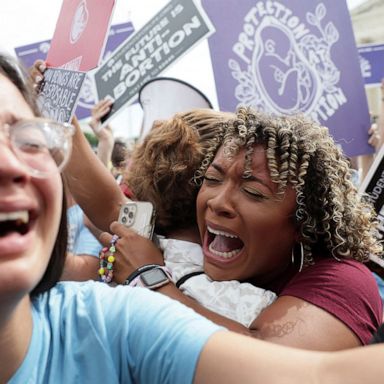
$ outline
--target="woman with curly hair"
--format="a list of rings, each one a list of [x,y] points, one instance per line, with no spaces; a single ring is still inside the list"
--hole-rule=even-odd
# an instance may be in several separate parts
[[[216,122],[221,129],[194,176],[195,183],[201,185],[197,198],[197,219],[204,256],[204,272],[214,281],[235,280],[271,290],[277,294],[277,300],[263,311],[247,329],[211,312],[180,292],[173,284],[165,284],[157,290],[184,303],[211,319],[232,329],[278,343],[311,349],[336,350],[367,343],[381,322],[381,304],[376,284],[370,272],[363,264],[372,255],[381,255],[382,247],[375,237],[375,216],[370,206],[360,199],[350,179],[350,170],[348,162],[325,128],[301,116],[277,117],[265,115],[248,108],[239,108],[236,114]],[[153,245],[114,222],[109,229],[120,236],[115,279],[121,283],[133,271],[147,264],[162,264],[161,254]],[[107,242],[111,235],[103,233],[102,240]]]

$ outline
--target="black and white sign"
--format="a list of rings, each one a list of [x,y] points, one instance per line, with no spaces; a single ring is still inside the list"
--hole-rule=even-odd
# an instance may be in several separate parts
[[[44,74],[44,81],[39,95],[38,102],[42,115],[48,118],[61,122],[70,122],[71,119],[74,113],[81,89],[86,74],[82,72],[68,70],[56,68],[48,68]]]
[[[201,7],[192,0],[172,0],[142,28],[125,41],[95,73],[95,81],[98,99],[111,98],[114,102],[110,113],[104,117],[104,124],[124,106],[135,99],[143,84],[155,77],[184,54],[194,45],[202,39],[207,37],[213,32],[213,28]]]
[[[374,161],[360,186],[359,191],[360,194],[365,194],[377,213],[379,239],[384,240],[384,144],[377,154]],[[370,259],[377,264],[384,268],[384,260],[374,255],[370,255]]]
[[[373,206],[378,216],[379,225],[378,229],[380,234],[380,238],[383,239],[384,237],[384,146],[382,146],[380,151],[376,156],[374,161],[370,168],[368,173],[361,184],[359,191],[361,194],[365,193]]]

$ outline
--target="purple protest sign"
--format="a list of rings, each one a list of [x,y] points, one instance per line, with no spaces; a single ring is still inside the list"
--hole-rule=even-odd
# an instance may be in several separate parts
[[[303,112],[322,124],[328,127],[336,142],[340,144],[347,155],[354,156],[373,152],[373,148],[368,144],[368,131],[370,124],[367,100],[359,64],[349,12],[345,1],[323,0],[314,1],[291,0],[278,1],[264,0],[227,0],[224,7],[222,0],[202,0],[202,4],[217,31],[209,39],[209,43],[220,109],[232,111],[239,105],[251,105],[259,109],[275,114],[289,114]]]
[[[358,46],[358,50],[361,70],[365,85],[369,85],[372,86],[381,84],[381,81],[384,77],[384,44],[371,44],[365,45]]]
[[[23,62],[25,66],[30,67],[37,59],[45,60],[50,46],[50,40],[43,41],[15,48],[16,56]],[[114,50],[134,32],[134,28],[131,22],[112,25],[108,35],[108,38],[103,56],[104,59],[108,58]],[[86,76],[81,91],[76,110],[76,115],[79,119],[83,119],[89,117],[91,113],[90,109],[96,102],[96,98],[94,89],[92,76]]]
[[[50,45],[50,40],[46,40],[40,42],[34,43],[27,45],[16,47],[15,50],[17,56],[23,63],[27,67],[31,67],[35,61],[39,59],[44,61],[47,55]]]

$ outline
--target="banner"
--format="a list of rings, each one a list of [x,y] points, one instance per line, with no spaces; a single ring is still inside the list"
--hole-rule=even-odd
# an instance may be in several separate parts
[[[359,188],[359,194],[365,194],[368,200],[373,206],[377,214],[378,226],[378,236],[380,240],[384,240],[384,147],[383,145],[375,157],[375,159]],[[370,259],[384,268],[384,260],[372,255],[371,254]]]
[[[109,27],[115,0],[63,0],[62,6],[47,58],[47,62],[48,66],[57,67],[81,71],[88,71],[98,66],[100,61]]]
[[[114,52],[112,56],[95,73],[95,84],[99,99],[109,98],[114,101],[111,111],[108,115],[104,117],[103,123],[105,123],[128,103],[135,99],[142,85],[168,67],[198,42],[212,33],[212,26],[201,8],[192,0],[172,0],[160,11],[141,29],[133,35]]]
[[[23,63],[27,67],[31,67],[35,61],[39,59],[44,60],[46,59],[47,53],[50,47],[50,40],[43,41],[15,48],[16,55]],[[78,119],[83,119],[89,117],[91,114],[91,109],[96,103],[96,97],[94,89],[93,80],[92,76],[87,75],[84,81],[78,101],[77,108],[75,113]],[[116,48],[134,32],[134,28],[131,22],[112,25],[109,31],[105,50],[103,55],[104,59],[108,58]]]
[[[384,79],[384,44],[371,44],[365,45],[358,46],[358,50],[361,70],[365,85],[372,86],[376,86],[381,84],[381,80]]]
[[[55,68],[48,68],[45,72],[41,90],[38,98],[38,102],[41,113],[46,117],[59,122],[70,122],[74,112],[83,82],[85,77],[85,73],[63,69]]]
[[[209,39],[209,43],[220,109],[230,111],[234,111],[238,105],[251,105],[258,109],[275,114],[291,114],[301,112],[328,127],[336,142],[341,145],[347,155],[351,156],[372,153],[373,149],[368,143],[368,132],[370,125],[368,106],[348,9],[345,0],[314,0],[310,1],[294,0],[275,1],[269,0],[225,0],[225,7],[222,0],[202,0],[202,4],[217,31]]]

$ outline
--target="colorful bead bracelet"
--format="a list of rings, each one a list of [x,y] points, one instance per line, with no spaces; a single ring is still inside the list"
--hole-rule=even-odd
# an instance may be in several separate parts
[[[114,255],[116,251],[116,243],[119,237],[117,235],[113,235],[110,243],[109,247],[104,247],[101,251],[99,255],[99,270],[98,270],[100,281],[106,283],[110,283],[113,278],[113,267],[115,259]]]

